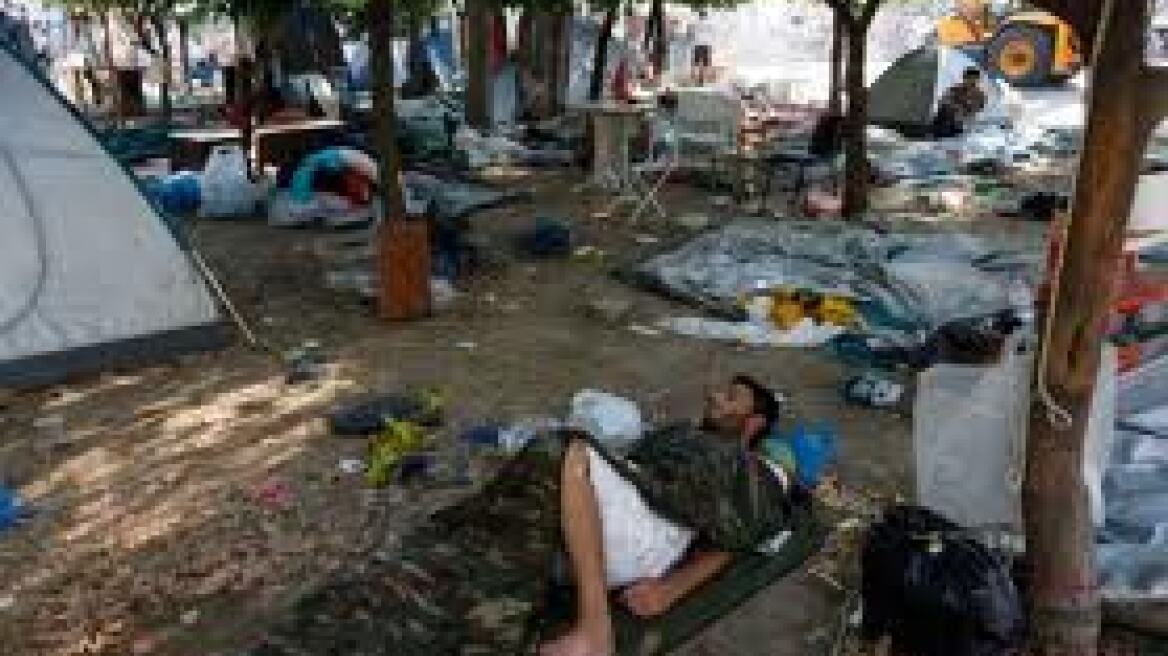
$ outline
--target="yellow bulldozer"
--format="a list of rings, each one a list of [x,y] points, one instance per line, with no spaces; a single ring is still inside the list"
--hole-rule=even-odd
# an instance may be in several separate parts
[[[998,12],[992,11],[987,0],[957,0],[954,13],[937,21],[938,44],[945,46],[959,47],[973,55],[991,72],[1017,87],[1039,87],[1060,84],[1078,73],[1083,64],[1081,44],[1069,25],[1050,13],[1034,10],[1023,3],[1011,3]]]

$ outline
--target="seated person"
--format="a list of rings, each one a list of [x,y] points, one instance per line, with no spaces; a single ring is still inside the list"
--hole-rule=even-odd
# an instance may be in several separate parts
[[[988,98],[980,86],[981,73],[979,69],[972,67],[965,70],[961,82],[947,90],[940,100],[933,122],[933,136],[938,139],[952,138],[963,134],[967,126],[986,106]]]
[[[773,394],[749,377],[739,376],[709,397],[701,426],[678,426],[652,432],[631,449],[627,460],[615,457],[585,434],[572,432],[537,439],[507,465],[481,493],[432,517],[429,523],[403,540],[399,556],[356,578],[327,588],[302,601],[288,625],[275,633],[257,656],[294,653],[429,654],[532,654],[546,629],[541,620],[556,554],[566,551],[575,583],[577,603],[575,625],[565,635],[537,647],[540,656],[612,656],[615,652],[609,592],[620,589],[619,601],[638,617],[659,616],[724,569],[736,553],[749,552],[791,526],[798,506],[810,503],[784,470],[759,458],[757,448],[779,410]]]

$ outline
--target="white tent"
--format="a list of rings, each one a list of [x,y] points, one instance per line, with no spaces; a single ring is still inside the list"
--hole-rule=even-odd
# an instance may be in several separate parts
[[[220,312],[202,277],[160,215],[142,195],[131,175],[105,151],[88,124],[26,63],[0,44],[0,229],[0,386],[40,385],[80,373],[139,362],[179,352],[209,348],[222,341]]]
[[[964,71],[970,67],[982,70],[982,88],[987,97],[987,106],[977,117],[979,122],[996,123],[1010,122],[1007,107],[1007,89],[1003,83],[993,78],[972,58],[958,49],[936,46],[926,46],[910,52],[891,65],[869,88],[869,120],[872,124],[899,130],[913,137],[928,131],[940,99],[947,90],[960,82]]]

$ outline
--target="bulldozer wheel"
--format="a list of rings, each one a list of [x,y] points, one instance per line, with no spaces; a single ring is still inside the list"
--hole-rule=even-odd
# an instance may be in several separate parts
[[[1043,86],[1052,83],[1053,45],[1051,37],[1044,29],[1022,25],[1014,25],[1004,28],[993,40],[989,49],[988,65],[1009,83],[1016,86]]]

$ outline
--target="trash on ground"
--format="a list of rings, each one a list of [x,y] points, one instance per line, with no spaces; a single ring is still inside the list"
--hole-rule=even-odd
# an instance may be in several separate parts
[[[285,380],[290,386],[314,380],[320,377],[325,371],[326,360],[321,351],[319,343],[312,341],[307,341],[298,348],[288,352],[284,357],[288,372]]]
[[[569,425],[583,430],[601,442],[615,446],[624,446],[636,441],[642,436],[643,428],[641,412],[636,403],[622,397],[594,390],[582,390],[572,398]]]
[[[799,423],[789,429],[778,430],[765,438],[762,444],[762,451],[766,458],[790,472],[794,473],[800,484],[808,489],[814,489],[828,468],[835,464],[838,446],[837,431],[827,423],[807,424]]]
[[[659,329],[639,324],[630,324],[627,329],[633,333],[641,336],[650,337],[660,337],[663,333]]]
[[[255,212],[258,199],[256,188],[248,176],[246,160],[244,154],[238,145],[220,145],[212,150],[201,176],[199,215],[205,218],[236,218],[252,216]]]
[[[264,481],[254,489],[254,497],[258,502],[269,510],[283,511],[288,509],[293,505],[294,495],[290,486],[282,480],[273,478]]]
[[[517,240],[519,250],[529,257],[545,259],[550,258],[561,258],[569,256],[572,252],[572,234],[568,224],[560,220],[544,217],[538,217],[531,228],[520,234]]]
[[[370,442],[367,455],[365,476],[368,484],[373,487],[382,487],[390,483],[395,469],[403,457],[422,448],[426,440],[426,435],[422,426],[411,422],[394,420],[389,422],[381,432]]]
[[[887,408],[895,406],[903,396],[904,386],[893,381],[868,373],[851,378],[845,383],[843,393],[845,399],[850,403],[864,407],[879,408]]]
[[[15,526],[29,516],[30,510],[15,492],[6,487],[0,486],[0,533]]]
[[[862,636],[869,641],[891,636],[893,653],[966,654],[1010,654],[1021,648],[1027,632],[1022,597],[1014,583],[1009,558],[986,547],[959,526],[924,508],[900,505],[887,511],[882,520],[870,529],[861,556],[863,617]]]
[[[442,423],[444,403],[441,393],[435,390],[423,390],[406,394],[394,393],[367,397],[350,403],[329,413],[328,421],[331,431],[337,436],[367,436],[381,431],[391,422],[397,420],[414,422],[426,426],[436,426]]]
[[[623,298],[603,297],[588,301],[585,307],[586,313],[593,318],[609,325],[615,325],[623,323],[632,312],[634,306],[632,302]]]
[[[685,336],[714,340],[735,342],[751,346],[790,347],[819,347],[845,332],[844,328],[832,325],[822,325],[809,318],[804,318],[789,329],[784,331],[768,324],[753,322],[735,322],[697,317],[676,317],[662,320],[656,324],[661,329]]]

